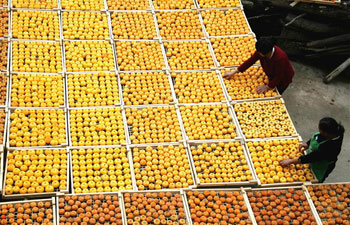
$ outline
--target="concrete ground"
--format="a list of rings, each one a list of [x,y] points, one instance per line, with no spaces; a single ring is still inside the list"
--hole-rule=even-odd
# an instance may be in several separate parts
[[[293,82],[283,94],[286,105],[291,117],[298,132],[306,142],[318,129],[318,121],[323,117],[327,116],[332,117],[341,122],[346,130],[345,133],[341,152],[337,162],[336,167],[326,180],[325,182],[350,182],[350,79],[349,74],[343,74],[327,85],[322,82],[322,76],[328,72],[314,67],[304,65],[298,62],[292,62],[294,68],[296,73]]]

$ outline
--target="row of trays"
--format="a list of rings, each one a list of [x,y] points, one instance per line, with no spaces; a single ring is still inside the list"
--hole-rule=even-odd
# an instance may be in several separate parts
[[[218,69],[220,70],[237,66],[244,62],[250,55],[254,53],[253,48],[255,41],[254,35],[243,35],[245,36],[229,37],[231,36],[191,40],[171,40],[167,41],[159,40],[69,40],[48,41],[28,40],[0,40],[3,47],[3,54],[7,56],[1,71],[13,73],[49,73],[54,74],[58,73],[97,72],[112,72],[116,71],[121,72],[156,71],[160,70],[175,71],[205,70],[210,71]],[[45,65],[37,60],[33,63],[39,63],[37,66],[26,63],[19,67],[18,63],[24,60],[29,60],[31,55],[24,57],[18,54],[27,48],[32,50],[39,47],[57,56],[56,59],[42,58],[48,60],[50,65]],[[190,54],[192,58],[201,57],[204,53],[207,58],[200,58],[190,62],[185,61],[180,62],[181,57],[186,54]],[[92,58],[88,60],[103,60],[104,65],[89,65],[87,61],[78,59],[88,57]],[[88,51],[85,49],[92,49],[96,51],[106,52],[107,56],[101,56],[97,55],[93,52],[88,52],[90,55],[83,55],[81,51]],[[132,52],[141,47],[146,49],[144,58],[140,58],[139,53]],[[250,46],[249,49],[243,49],[238,42],[241,42]],[[191,52],[187,52],[186,48],[201,48]],[[228,53],[223,53],[225,45],[225,50],[228,45],[231,49]],[[137,60],[129,62],[127,57],[135,57]],[[179,47],[180,52],[173,52]]]
[[[197,103],[222,103],[229,102],[232,104],[254,101],[264,101],[282,98],[277,89],[269,91],[267,94],[258,94],[253,91],[256,85],[262,85],[266,82],[255,80],[256,84],[250,86],[246,83],[244,88],[240,83],[237,84],[235,80],[229,81],[222,77],[225,72],[236,68],[232,68],[223,70],[209,70],[187,71],[182,72],[160,71],[120,72],[89,72],[58,74],[35,74],[16,72],[7,76],[7,73],[0,73],[2,82],[2,104],[0,101],[0,106],[7,106],[10,108],[22,107],[33,108],[70,108],[93,107],[145,105],[165,105]],[[31,83],[33,79],[37,79],[37,82],[44,82],[43,87],[39,87],[44,94],[52,94],[52,90],[48,88],[53,81],[57,91],[56,100],[42,106],[38,101],[34,104],[34,100],[29,101],[30,105],[20,105],[18,97],[22,91],[27,91],[28,87],[23,86],[23,81]],[[242,74],[236,76],[239,82],[241,76],[244,82],[250,82],[243,78],[249,74],[256,73],[256,79],[260,76],[266,81],[266,76],[262,71],[261,67],[254,66]],[[151,100],[145,101],[139,101],[135,95],[134,86],[140,85],[139,79],[146,81],[147,90],[136,92],[140,95],[147,95]],[[100,97],[103,103],[98,103],[96,98],[108,90],[112,96],[104,96]],[[162,92],[158,92],[159,96],[152,96],[150,91],[157,91],[157,87],[163,87]],[[83,102],[79,95],[87,95],[92,94],[88,102]],[[96,93],[90,91],[91,88],[97,89]],[[197,88],[204,88],[199,94]],[[35,95],[31,94],[30,97],[34,99]],[[210,92],[216,91],[215,96]],[[198,77],[193,80],[192,75]],[[186,87],[186,93],[182,87]],[[98,86],[103,84],[104,88]],[[15,99],[11,98],[15,95]],[[52,81],[47,81],[47,78]]]
[[[194,16],[193,19],[197,20],[200,24],[200,29],[196,30],[202,35],[195,34],[192,38],[181,37],[180,39],[203,39],[211,37],[224,37],[209,29],[210,32],[207,31],[209,25],[207,25],[203,22],[203,18],[206,13],[212,12],[214,9],[207,9],[203,10],[199,10],[195,11],[191,10],[164,10],[158,11],[154,10],[150,11],[142,11],[138,10],[134,11],[109,11],[105,12],[93,11],[88,12],[99,14],[107,18],[108,26],[105,31],[107,31],[108,35],[97,37],[92,37],[88,39],[109,40],[137,39],[142,40],[156,40],[160,39],[165,40],[171,40],[177,38],[168,37],[165,35],[161,35],[159,31],[160,30],[157,19],[157,15],[163,13],[169,13],[169,16],[175,15],[180,16],[176,13],[191,13],[186,16]],[[121,28],[112,23],[113,14],[121,14],[123,13],[133,14],[136,16],[141,13],[153,19],[152,21],[148,28],[153,30],[153,35],[149,36],[148,34],[141,37],[135,37],[135,32],[129,33],[129,38],[121,38],[125,36],[119,36],[113,31]],[[29,12],[54,13],[55,17],[59,20],[59,25],[54,32],[55,37],[45,37],[48,40],[72,39],[68,34],[64,37],[63,20],[63,13],[79,13],[85,11],[45,11],[26,9],[15,9],[9,10],[0,8],[0,12],[2,10],[9,14],[7,19],[9,26],[0,37],[3,38],[9,38],[12,40],[29,39],[33,40],[38,39],[42,39],[43,37],[38,37],[18,38],[13,32],[13,24],[15,21],[12,14]],[[237,25],[237,30],[227,33],[226,31],[225,36],[242,36],[253,33],[242,8],[231,8],[229,9],[226,8],[222,9],[216,9],[216,12],[221,13],[228,13],[237,12],[245,20],[239,22],[242,23]],[[244,26],[245,31],[241,31],[239,26]],[[236,24],[232,24],[233,28]],[[83,40],[85,38],[78,38]],[[238,20],[242,18],[237,18]]]
[[[6,158],[2,152],[2,161],[5,165],[2,182],[3,196],[6,199],[33,198],[40,196],[52,196],[59,193],[91,193],[114,192],[122,190],[135,190],[133,191],[188,188],[197,188],[239,187],[243,186],[250,187],[269,187],[298,185],[317,182],[308,166],[299,165],[282,169],[278,162],[285,158],[273,155],[285,154],[289,157],[296,157],[300,155],[297,151],[299,140],[295,138],[286,138],[284,139],[268,139],[244,142],[237,140],[228,140],[220,142],[208,141],[185,143],[135,145],[119,146],[69,147],[34,149],[28,148],[7,149]],[[265,158],[255,152],[260,148],[264,153]],[[287,144],[291,148],[285,148]]]
[[[8,202],[1,202],[1,221],[19,222],[26,218],[29,222],[46,220],[47,224],[61,224],[86,222],[92,224],[97,222],[111,224],[204,224],[211,224],[217,222],[231,224],[246,224],[279,223],[288,222],[288,224],[346,224],[349,219],[348,204],[350,183],[331,183],[329,184],[318,184],[298,186],[251,189],[247,188],[236,189],[232,188],[224,189],[194,189],[190,188],[164,191],[121,191],[116,193],[78,194],[60,194],[55,197],[43,199]],[[327,207],[329,199],[333,207]]]
[[[31,108],[19,107],[7,109],[2,107],[2,129],[3,139],[2,144],[9,148],[24,147],[50,147],[116,145],[122,144],[137,145],[142,144],[179,142],[241,140],[250,140],[270,138],[299,137],[282,99],[274,99],[267,101],[257,101],[236,103],[232,105],[227,103],[214,103],[135,106],[120,106],[73,108]],[[88,136],[104,136],[106,131],[110,132],[106,136],[120,135],[118,142],[92,142],[88,144],[80,143],[75,137]],[[39,139],[21,139],[25,136],[31,134],[36,137],[45,130],[52,135],[58,133],[60,141],[58,143],[54,142],[39,143]],[[16,145],[16,141],[28,141],[27,145]],[[30,126],[21,127],[22,123]],[[265,112],[260,111],[265,106]],[[160,131],[165,132],[161,136]],[[201,122],[203,118],[207,120]],[[29,144],[34,142],[38,144]],[[18,139],[17,135],[22,138]]]
[[[96,5],[86,9],[81,7],[81,5],[70,4],[70,1],[60,0],[50,2],[50,4],[45,4],[41,3],[41,5],[21,7],[18,1],[14,0],[8,0],[3,2],[0,6],[4,8],[19,9],[23,8],[27,9],[36,10],[40,9],[43,10],[66,10],[89,11],[140,11],[163,10],[196,10],[216,8],[242,8],[242,4],[240,0],[227,1],[224,5],[222,2],[212,3],[208,5],[207,1],[199,0],[188,0],[184,1],[184,4],[174,4],[163,6],[164,3],[161,1],[143,0],[136,4],[132,2],[123,3],[122,1],[106,0],[98,0],[94,2]]]

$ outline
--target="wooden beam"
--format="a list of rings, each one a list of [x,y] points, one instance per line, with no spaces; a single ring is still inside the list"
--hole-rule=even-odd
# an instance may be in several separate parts
[[[348,34],[346,34],[332,37],[320,40],[312,41],[307,43],[306,46],[309,47],[318,48],[316,47],[331,46],[337,44],[345,43],[350,41],[350,33]]]
[[[323,78],[323,82],[327,84],[336,77],[344,71],[350,64],[350,57],[339,66],[329,74]]]

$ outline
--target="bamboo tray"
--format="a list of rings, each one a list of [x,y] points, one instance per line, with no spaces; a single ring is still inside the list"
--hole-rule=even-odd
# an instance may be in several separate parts
[[[7,54],[6,52],[7,58],[6,69],[2,68],[0,68],[1,73],[2,72],[4,72],[8,73],[10,69],[10,65],[11,61],[10,59],[12,54],[11,53],[12,48],[11,47],[11,41],[10,43],[9,38],[0,38],[0,49],[1,49],[3,44],[6,43],[7,45]]]
[[[4,100],[3,104],[0,104],[0,108],[4,108],[8,106],[9,104],[9,100],[10,84],[10,77],[6,74],[8,73],[2,72],[0,72],[1,76],[3,73],[4,78],[6,82],[6,87],[3,88],[6,88],[5,100]]]
[[[66,149],[67,161],[67,175],[66,173],[67,178],[66,183],[67,189],[65,190],[60,190],[57,188],[55,188],[54,192],[31,193],[21,194],[12,194],[10,195],[5,193],[6,182],[6,178],[8,170],[8,158],[6,158],[6,166],[4,176],[3,191],[2,196],[6,199],[14,199],[33,198],[40,198],[50,196],[54,196],[58,193],[69,193],[69,175],[70,161],[68,149],[64,148],[45,148],[48,149],[52,149],[50,150],[59,149]],[[22,148],[20,149],[16,149],[17,150],[21,151],[28,150],[33,150],[29,148]],[[9,148],[8,152],[11,152],[15,150],[15,149],[10,149]],[[46,149],[41,149],[44,150]]]
[[[4,172],[3,168],[4,168],[5,155],[4,151],[4,146],[2,145],[0,145],[0,196],[2,193],[3,183],[5,179],[4,178]]]
[[[9,37],[10,37],[12,41],[30,40],[39,40],[37,39],[23,39],[13,38],[12,28],[13,24],[12,22],[13,20],[13,14],[12,12],[20,11],[25,12],[25,11],[40,12],[56,12],[59,19],[59,35],[60,37],[63,35],[61,27],[61,20],[60,11],[53,10],[39,9],[26,9],[12,8],[11,11],[11,23],[9,27]],[[53,40],[40,40],[43,41],[58,41],[61,39],[55,39]]]
[[[54,147],[63,148],[67,146],[68,144],[69,133],[68,130],[67,121],[69,121],[67,116],[67,112],[66,108],[40,108],[35,107],[29,109],[31,110],[53,110],[64,110],[65,120],[66,141],[67,142],[58,145],[52,146],[53,145],[38,146],[34,146],[26,147],[24,148],[32,149],[43,148]],[[28,110],[29,108],[17,107],[18,108],[13,108],[9,110],[8,115],[7,123],[8,123],[6,139],[7,140],[6,147],[9,148],[14,149],[21,148],[23,147],[18,147],[10,146],[10,130],[11,126],[10,125],[11,121],[10,116],[12,112],[16,109],[24,110]]]
[[[190,192],[197,192],[201,194],[202,194],[206,191],[208,191],[212,192],[212,191],[216,192],[216,196],[220,197],[219,196],[219,192],[227,193],[232,192],[239,192],[242,197],[243,197],[244,201],[244,206],[248,207],[247,208],[248,218],[247,220],[251,222],[251,224],[257,225],[256,221],[247,196],[246,191],[242,188],[223,188],[219,189],[216,188],[208,190],[200,189],[184,189],[184,196],[186,204],[184,205],[188,208],[186,210],[189,214],[189,218],[191,218],[190,223],[192,225],[194,224],[194,222],[191,216],[191,213],[190,206],[189,206],[187,194]],[[228,212],[227,216],[231,215]],[[226,203],[223,203],[223,205],[226,205]],[[216,204],[214,199],[214,204]]]
[[[200,141],[198,142],[205,141],[216,141],[235,140],[240,140],[242,139],[242,135],[240,129],[239,131],[239,126],[236,120],[236,118],[230,105],[226,103],[202,103],[196,104],[192,103],[190,104],[178,104],[180,112],[181,112],[181,109],[186,107],[187,106],[203,106],[220,105],[224,106],[225,104],[228,108],[228,112],[230,120],[231,119],[229,123],[235,125],[235,130],[236,136],[235,138],[225,139],[213,139],[195,140],[190,140],[186,132],[184,127],[184,129],[186,141],[190,143],[193,142]]]
[[[159,105],[161,106],[155,105],[151,105],[131,106],[124,106],[124,109],[128,109],[136,108],[137,110],[141,110],[147,108],[161,108],[165,107],[174,108],[176,112],[177,119],[181,132],[182,139],[179,140],[175,142],[165,142],[167,141],[157,143],[153,142],[149,143],[132,143],[130,139],[133,133],[132,128],[133,128],[132,125],[128,125],[126,115],[125,118],[124,124],[128,134],[127,135],[130,146],[140,145],[147,144],[147,145],[152,144],[157,144],[166,143],[170,145],[175,145],[180,142],[183,142],[185,139],[183,125],[180,112],[177,105],[170,105],[164,104],[166,105]],[[125,114],[125,110],[124,111]]]
[[[4,123],[4,131],[2,133],[3,137],[1,141],[3,142],[0,145],[0,151],[2,148],[5,152],[5,146],[7,146],[7,142],[6,144],[8,132],[9,128],[8,129],[9,125],[9,114],[8,109],[4,107],[0,107],[0,110],[3,110],[5,114]]]
[[[129,224],[128,221],[126,213],[125,202],[124,195],[125,193],[129,193],[132,196],[134,194],[156,193],[172,193],[172,196],[176,195],[174,194],[179,194],[181,198],[184,207],[185,219],[185,224],[188,225],[190,224],[191,217],[190,219],[189,215],[190,215],[188,211],[187,213],[186,206],[187,203],[186,203],[184,195],[185,195],[182,189],[171,189],[173,190],[169,190],[163,191],[164,190],[146,191],[137,191],[139,192],[131,191],[123,191],[121,192],[122,206],[123,220],[123,224]],[[178,207],[175,208],[176,212],[178,213]],[[170,218],[166,218],[167,222],[169,219]],[[159,199],[160,201],[160,197],[156,197]]]
[[[66,104],[68,109],[83,108],[99,108],[112,107],[116,107],[121,106],[121,89],[120,80],[119,76],[116,71],[112,72],[107,72],[109,71],[103,72],[90,72],[87,71],[83,72],[74,72],[66,73],[65,76],[65,80],[64,78],[65,83],[66,91],[65,89],[66,97]],[[116,76],[118,84],[118,93],[119,101],[115,104],[112,105],[96,106],[78,107],[70,106],[69,101],[69,97],[70,95],[68,82],[74,74],[91,74],[93,75],[98,74],[100,73],[110,74],[113,75],[113,74]],[[115,88],[117,87],[112,87]]]
[[[67,128],[68,146],[73,147],[71,135],[70,114],[73,109],[74,111],[81,110],[101,109],[106,109],[111,108],[115,109],[116,108],[120,108],[120,112],[123,119],[124,131],[125,139],[122,139],[126,141],[117,145],[126,145],[128,142],[128,136],[126,128],[125,130],[126,123],[125,116],[123,108],[123,106],[106,106],[102,107],[88,107],[80,108],[82,107],[76,108],[69,108],[67,114],[66,124]],[[73,146],[76,147],[81,147],[81,148],[85,147],[89,147],[89,145],[86,145],[82,146]],[[98,145],[101,146],[107,146],[105,145]],[[92,146],[91,144],[91,147],[95,147],[97,146]]]
[[[139,105],[148,106],[162,106],[173,105],[177,103],[176,100],[176,96],[172,85],[171,78],[168,72],[160,70],[161,71],[140,71],[136,72],[132,71],[127,71],[119,72],[119,78],[121,75],[122,74],[135,74],[140,73],[140,77],[141,76],[145,76],[145,74],[152,73],[162,73],[168,77],[169,86],[170,94],[173,100],[168,103],[154,104],[150,103],[146,104],[141,104]],[[123,105],[128,106],[135,106],[137,105],[129,104],[125,104],[123,96],[124,90],[127,85],[121,84],[121,93],[122,91],[121,97],[121,101]],[[121,78],[120,78],[120,81],[124,80]],[[139,77],[139,76],[135,76],[135,77]],[[133,80],[135,79],[131,79],[129,80]],[[149,94],[149,92],[146,93]],[[158,82],[157,84],[159,84]]]
[[[240,34],[228,34],[223,36],[211,35],[209,33],[206,29],[206,26],[204,24],[203,16],[201,16],[201,19],[203,23],[204,29],[205,27],[206,37],[209,38],[222,37],[229,36],[236,37],[250,35],[255,35],[252,30],[245,14],[243,9],[239,8],[231,8],[231,10],[237,11],[241,11],[244,17],[246,26],[247,26],[249,31],[248,33]],[[214,9],[217,11],[224,11],[225,13],[230,9],[226,8],[222,8],[220,9]],[[203,9],[199,10],[200,14],[201,14],[206,11],[213,10],[211,9]]]
[[[6,202],[2,202],[1,201],[0,206],[8,205],[6,204],[11,204],[15,205],[18,204],[22,206],[26,203],[30,203],[28,204],[35,202],[35,203],[42,202],[49,202],[51,203],[52,215],[52,219],[51,223],[55,225],[58,225],[58,223],[56,220],[56,198],[54,197],[50,198],[43,199],[31,200],[16,201]],[[14,217],[16,221],[18,213],[16,210],[14,213],[15,217]]]
[[[219,101],[215,102],[205,102],[201,101],[198,103],[215,103],[219,102],[223,103],[227,103],[227,99],[225,93],[225,88],[222,84],[221,80],[220,79],[220,75],[215,71],[197,70],[186,70],[188,71],[184,71],[180,72],[180,71],[175,72],[171,72],[177,74],[176,75],[176,76],[181,73],[212,73],[212,72],[216,73],[216,77],[213,79],[217,78],[219,82],[220,86],[217,86],[217,88],[221,90],[222,93],[224,98]],[[176,78],[172,77],[170,73],[170,72],[168,72],[170,77],[172,86],[174,90],[174,94],[177,101],[179,105],[194,104],[199,104],[197,103],[179,103],[179,98],[178,94],[175,93],[175,89],[174,86],[176,83]],[[196,85],[195,83],[192,84]]]
[[[134,163],[133,158],[134,160],[133,153],[133,148],[138,148],[139,150],[143,150],[148,147],[152,147],[153,149],[157,149],[158,146],[162,146],[166,148],[170,145],[173,145],[171,144],[163,143],[159,145],[155,144],[148,145],[148,144],[133,146],[135,147],[129,147],[130,155],[131,162],[133,175],[135,179],[135,190],[139,192],[139,188],[136,183],[136,175],[134,167]],[[193,184],[188,186],[190,188],[196,188],[196,183],[195,176],[193,171],[189,154],[187,150],[186,143],[176,143],[178,144],[173,144],[174,147],[176,147],[182,144],[186,153],[187,159],[189,164],[188,165],[191,172],[191,176],[192,178]],[[145,166],[141,166],[140,171],[141,171],[145,170]],[[163,187],[160,189],[165,191],[170,189],[168,188],[163,188]],[[146,187],[145,186],[145,191],[150,191],[150,189]],[[154,180],[157,181],[157,179]]]
[[[285,136],[281,136],[277,135],[276,136],[266,137],[267,138],[284,137],[297,137],[299,136],[297,132],[294,124],[289,114],[284,102],[283,98],[279,99],[269,100],[260,101],[242,102],[235,104],[238,105],[248,103],[248,104],[252,104],[256,102],[265,103],[274,102],[278,100],[280,100],[282,104],[286,110],[285,113],[287,116],[286,122],[287,121],[289,121],[291,126],[292,126],[294,131],[290,131],[294,133],[293,134]],[[248,140],[250,141],[253,139],[259,139],[254,137],[250,138],[249,137],[247,138],[245,134],[242,132],[242,134],[245,140],[248,141]],[[239,126],[241,129],[242,130],[242,126],[235,111],[236,110],[233,110],[239,124]]]
[[[91,146],[73,147],[69,147],[70,162],[69,162],[71,166],[70,167],[70,177],[71,193],[74,194],[79,195],[83,193],[76,193],[75,191],[73,175],[73,167],[72,160],[73,162],[72,154],[72,150],[87,149],[114,148],[125,148],[124,146],[118,145],[113,145],[111,146]],[[132,164],[132,156],[130,151],[126,151],[126,156],[128,160],[131,178],[132,184],[132,190],[136,190],[136,186],[133,169]],[[106,193],[110,193],[108,192],[90,192],[85,194],[90,194]],[[120,188],[119,191],[121,190]]]
[[[25,108],[29,109],[33,108],[48,109],[52,109],[59,108],[63,109],[65,108],[67,103],[66,100],[65,95],[66,97],[66,79],[64,75],[60,73],[55,74],[47,73],[28,73],[14,72],[16,73],[11,73],[9,78],[8,93],[8,103],[9,109],[14,109],[19,107],[13,106],[12,107],[12,102],[11,98],[12,94],[12,86],[13,80],[12,82],[13,74],[38,74],[43,75],[48,77],[56,75],[61,75],[61,82],[63,89],[63,94],[64,104],[57,107],[22,107]]]
[[[296,200],[302,205],[301,201],[302,202],[307,202],[307,206],[309,206],[310,210],[306,210],[310,212],[310,216],[315,220],[316,224],[322,225],[322,223],[319,223],[318,219],[317,218],[317,214],[314,207],[313,207],[312,203],[308,197],[307,199],[307,196],[304,190],[301,186],[292,186],[288,187],[284,187],[264,188],[258,188],[250,189],[246,188],[244,189],[246,192],[249,203],[251,203],[250,199],[249,198],[250,193],[253,193],[253,197],[256,192],[269,191],[276,191],[287,190],[293,187],[294,191],[302,191],[303,194],[305,198],[305,200]],[[286,208],[284,209],[292,207],[291,206],[290,203],[286,203],[289,205],[283,208]],[[302,213],[306,213],[305,209]],[[259,217],[261,215],[262,218],[262,214],[259,213]],[[264,209],[267,207],[263,206],[263,210]],[[288,223],[292,224],[291,221]],[[282,219],[283,221],[283,217],[281,217]],[[283,196],[285,195],[280,195]]]
[[[190,159],[191,166],[193,170],[194,177],[196,181],[196,183],[199,188],[204,187],[210,188],[227,187],[233,187],[252,186],[256,186],[258,183],[258,179],[255,172],[254,168],[251,163],[249,158],[248,151],[244,145],[242,140],[240,143],[243,148],[243,152],[246,162],[249,171],[251,172],[252,180],[246,181],[228,182],[208,183],[201,183],[197,173],[195,164],[191,150],[191,146],[195,146],[196,147],[201,144],[203,144],[203,142],[191,143],[188,145],[188,152]],[[211,141],[209,142],[204,142],[207,144],[217,144],[222,141]],[[236,140],[226,140],[222,142],[226,143],[224,144],[231,142],[239,142]]]
[[[307,197],[310,201],[312,205],[315,210],[316,216],[319,221],[318,223],[321,224],[328,221],[325,217],[325,219],[322,219],[320,216],[321,213],[325,213],[327,212],[326,207],[324,207],[324,211],[322,212],[316,208],[315,203],[312,198],[310,193],[309,188],[312,188],[324,186],[331,186],[331,190],[335,191],[334,190],[333,185],[342,185],[342,186],[350,184],[350,182],[337,182],[336,183],[332,183],[312,184],[307,184],[303,185],[303,188]],[[329,195],[327,194],[321,194],[323,195],[318,198],[323,197],[326,199],[323,201],[319,201],[322,202],[322,203],[327,201],[329,197]],[[346,200],[342,201],[339,201],[338,199],[339,193],[335,193],[336,199],[337,197],[337,201],[336,203],[337,205],[342,202],[346,202]],[[332,208],[341,215],[339,215],[340,218],[343,212],[341,210]],[[331,219],[335,220],[334,215],[329,219]],[[340,221],[335,222],[338,224],[338,223],[341,224],[341,221]],[[344,222],[347,219],[343,219]],[[349,197],[349,192],[348,195],[347,197]],[[329,206],[329,203],[326,204]],[[347,209],[346,206],[345,209]]]
[[[250,164],[251,162],[251,167],[253,170],[256,177],[258,181],[258,186],[264,188],[273,187],[277,187],[296,186],[300,186],[304,184],[311,183],[316,183],[318,182],[315,176],[313,176],[314,178],[310,181],[306,181],[304,182],[300,181],[288,182],[284,183],[278,182],[262,184],[262,183],[259,178],[255,168],[249,148],[247,144],[248,141],[246,141],[245,144],[245,148],[247,151],[247,156],[249,159]],[[300,136],[298,137],[285,137],[273,138],[257,139],[253,139],[249,140],[249,142],[253,142],[279,140],[284,140],[297,139],[301,142],[302,140]],[[313,175],[314,175],[313,173],[311,169],[310,170]]]
[[[89,193],[79,194],[58,194],[57,197],[56,202],[57,202],[55,210],[56,210],[56,214],[55,216],[57,220],[57,224],[60,224],[60,208],[61,210],[60,205],[59,199],[62,198],[64,199],[66,196],[70,197],[75,196],[79,198],[80,197],[84,197],[89,196],[93,197],[94,196],[101,196],[101,195],[105,197],[106,196],[117,197],[118,199],[119,206],[118,207],[122,210],[121,204],[122,206],[122,204],[120,192],[112,193],[113,192],[109,192],[107,193],[99,193],[93,194]],[[116,224],[122,224],[122,218],[119,219],[117,218]],[[106,203],[106,199],[101,200],[101,204]],[[68,205],[66,201],[64,201],[64,206]],[[95,200],[91,199],[92,200],[92,204],[95,204]],[[120,211],[121,217],[122,217],[123,212],[121,211]],[[86,202],[86,200],[83,201]],[[78,216],[79,215],[75,216],[78,217]]]
[[[217,70],[217,72],[219,75],[220,80],[222,83],[225,95],[229,102],[233,105],[238,103],[249,102],[262,101],[277,100],[282,98],[281,94],[278,92],[277,88],[274,88],[274,92],[277,94],[275,96],[267,97],[249,98],[236,99],[232,99],[232,97],[228,91],[226,86],[225,79],[223,76],[222,70]],[[231,67],[230,69],[232,68],[232,70],[236,69],[237,67]],[[261,67],[259,66],[252,66],[255,67]]]

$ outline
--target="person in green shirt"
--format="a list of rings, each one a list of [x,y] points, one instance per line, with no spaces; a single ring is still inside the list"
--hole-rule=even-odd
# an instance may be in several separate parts
[[[309,163],[311,169],[315,175],[319,182],[323,182],[333,170],[335,167],[338,156],[341,150],[342,143],[345,130],[343,126],[334,119],[329,117],[325,117],[319,121],[319,131],[315,133],[309,141],[305,144],[300,144],[299,149],[302,150],[306,149],[306,154],[298,158],[291,159],[287,159],[280,161],[280,165],[285,167],[294,164],[304,164]]]

